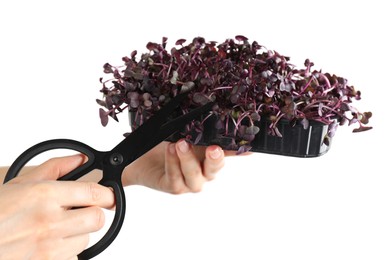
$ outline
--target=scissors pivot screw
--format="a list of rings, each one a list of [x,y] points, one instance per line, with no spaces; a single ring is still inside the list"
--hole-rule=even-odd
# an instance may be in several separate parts
[[[115,153],[110,156],[110,161],[111,165],[120,165],[123,161],[123,156],[121,154]]]

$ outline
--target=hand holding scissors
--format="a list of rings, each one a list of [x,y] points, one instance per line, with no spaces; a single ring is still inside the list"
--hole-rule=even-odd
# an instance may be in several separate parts
[[[38,144],[28,149],[16,159],[9,169],[5,178],[6,182],[17,176],[19,172],[27,162],[36,156],[46,151],[56,149],[70,149],[85,154],[88,158],[87,162],[58,180],[76,180],[95,169],[99,169],[103,171],[103,176],[99,183],[105,186],[111,187],[114,191],[116,199],[116,206],[114,220],[106,234],[94,245],[84,251],[79,255],[79,259],[89,259],[99,254],[111,244],[119,232],[123,223],[126,209],[124,192],[121,180],[122,173],[125,167],[131,163],[195,118],[211,109],[213,103],[209,103],[186,114],[178,117],[169,121],[173,111],[179,106],[181,101],[187,96],[187,93],[181,93],[176,96],[153,116],[110,151],[105,152],[97,151],[89,146],[75,140],[63,139],[58,139],[46,141]]]

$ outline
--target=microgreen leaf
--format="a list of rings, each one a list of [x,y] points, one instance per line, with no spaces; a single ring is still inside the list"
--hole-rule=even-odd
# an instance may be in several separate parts
[[[101,120],[101,124],[104,126],[106,126],[108,123],[108,115],[104,109],[100,108],[99,111],[99,115]]]

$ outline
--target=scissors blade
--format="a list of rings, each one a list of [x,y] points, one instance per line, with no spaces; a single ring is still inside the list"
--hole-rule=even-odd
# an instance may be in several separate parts
[[[150,150],[163,141],[176,132],[182,129],[190,122],[201,115],[208,111],[210,111],[214,104],[214,103],[210,102],[205,105],[194,110],[169,122],[162,126],[162,128],[156,132],[154,136],[142,147],[136,152],[135,160]]]
[[[171,135],[182,128],[191,121],[208,111],[210,111],[214,103],[210,102],[201,107],[192,110],[188,113],[180,116],[169,121],[167,120],[172,116],[172,112],[179,106],[181,102],[189,93],[181,93],[175,97],[151,117],[128,136],[113,149],[112,152],[122,154],[124,158],[124,163],[127,165],[131,163],[163,141]]]

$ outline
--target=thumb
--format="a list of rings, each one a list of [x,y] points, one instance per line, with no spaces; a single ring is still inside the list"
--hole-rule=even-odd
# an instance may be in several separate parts
[[[26,181],[30,182],[33,181],[56,180],[61,177],[85,163],[89,159],[85,155],[81,154],[74,155],[62,157],[59,157],[50,159],[27,173],[15,179],[19,179],[18,182]]]

